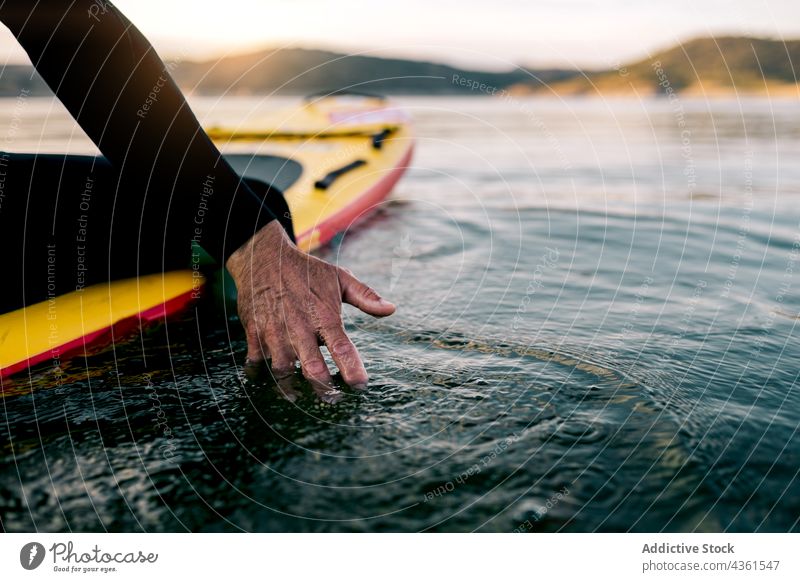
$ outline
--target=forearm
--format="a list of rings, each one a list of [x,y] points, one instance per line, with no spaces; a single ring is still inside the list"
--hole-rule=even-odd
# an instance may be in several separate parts
[[[5,1],[0,8],[0,18],[12,31],[30,56],[37,70],[104,155],[118,170],[128,192],[141,191],[141,215],[129,218],[141,221],[143,228],[155,234],[161,229],[170,230],[169,239],[185,240],[187,256],[192,242],[198,243],[222,262],[262,227],[275,218],[254,192],[241,181],[206,135],[171,76],[169,67],[161,60],[145,37],[110,3],[85,0],[49,0],[45,2]]]

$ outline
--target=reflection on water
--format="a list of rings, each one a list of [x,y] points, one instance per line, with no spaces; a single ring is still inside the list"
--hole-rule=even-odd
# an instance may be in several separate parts
[[[790,102],[683,102],[680,114],[667,102],[531,101],[525,105],[490,100],[411,99],[419,141],[415,167],[376,216],[320,254],[349,267],[400,305],[397,315],[378,322],[347,308],[345,321],[371,371],[371,388],[365,393],[348,392],[335,407],[320,402],[298,377],[290,387],[276,387],[264,372],[241,370],[246,344],[237,323],[210,297],[191,313],[104,352],[65,364],[60,384],[46,367],[13,379],[4,389],[0,517],[6,530],[396,531],[797,530],[800,513],[797,364],[800,270],[800,166],[800,107]],[[60,111],[44,101],[29,100],[12,149],[93,151]],[[208,122],[253,120],[271,101],[198,101],[198,109]]]

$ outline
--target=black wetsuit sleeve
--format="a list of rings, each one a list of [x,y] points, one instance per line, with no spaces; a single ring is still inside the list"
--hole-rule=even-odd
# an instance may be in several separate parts
[[[0,7],[0,20],[9,27],[28,54],[39,73],[115,169],[123,186],[118,192],[141,194],[140,216],[132,216],[150,236],[162,236],[164,244],[186,244],[182,251],[189,257],[192,243],[198,243],[221,263],[257,231],[275,217],[262,200],[232,169],[205,133],[169,73],[174,64],[163,62],[143,35],[110,3],[103,0],[49,0],[38,2],[26,0],[5,0]]]

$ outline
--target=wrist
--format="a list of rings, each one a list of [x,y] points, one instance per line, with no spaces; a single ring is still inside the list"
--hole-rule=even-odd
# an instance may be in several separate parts
[[[277,220],[273,220],[259,230],[245,243],[230,255],[225,265],[230,274],[236,279],[255,261],[262,263],[272,258],[277,257],[289,247],[294,246],[281,224]]]

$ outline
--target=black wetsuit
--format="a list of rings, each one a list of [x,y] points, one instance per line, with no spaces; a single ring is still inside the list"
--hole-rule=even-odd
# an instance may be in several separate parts
[[[148,41],[111,3],[101,0],[4,0],[0,6],[0,21],[8,26],[29,55],[38,72],[101,151],[103,157],[0,153],[0,248],[3,274],[0,292],[0,313],[95,283],[188,266],[196,243],[221,263],[265,224],[276,218],[291,232],[291,220],[282,194],[265,183],[240,178],[208,138],[171,77],[169,68],[158,56]]]

